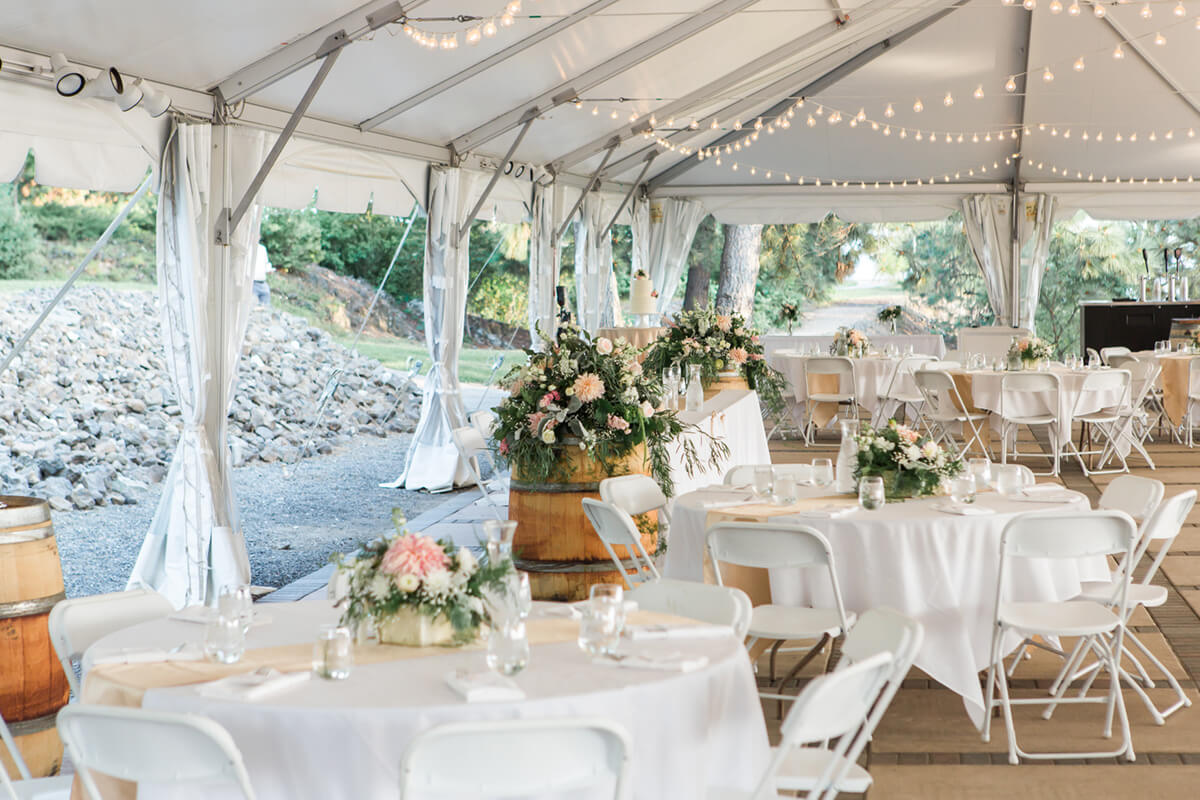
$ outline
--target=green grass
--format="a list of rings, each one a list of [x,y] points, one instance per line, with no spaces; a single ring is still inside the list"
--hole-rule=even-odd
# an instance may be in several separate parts
[[[407,368],[407,358],[412,357],[424,361],[423,372],[428,369],[431,363],[424,342],[388,337],[373,337],[365,335],[359,340],[358,349],[360,354],[378,360],[390,368],[403,370]],[[491,374],[492,363],[497,356],[504,355],[504,363],[497,376],[502,376],[510,368],[525,361],[524,351],[466,348],[461,353],[459,365],[459,377],[463,382],[486,383]],[[352,334],[334,333],[334,339],[344,346],[350,347],[354,338]]]

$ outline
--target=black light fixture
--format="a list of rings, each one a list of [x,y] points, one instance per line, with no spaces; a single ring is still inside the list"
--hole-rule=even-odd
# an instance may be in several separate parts
[[[86,80],[82,72],[76,67],[70,64],[63,53],[54,53],[50,59],[50,65],[57,92],[63,97],[72,97],[79,94],[84,87]]]

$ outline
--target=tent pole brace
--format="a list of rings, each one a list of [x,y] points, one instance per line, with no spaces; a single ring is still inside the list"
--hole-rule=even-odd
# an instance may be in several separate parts
[[[639,187],[643,188],[642,183],[657,153],[651,152],[646,158],[642,169],[639,174],[622,200],[612,218],[602,232],[601,238],[607,236]]]
[[[607,150],[600,164],[593,173],[561,225],[555,236],[556,240],[560,240],[564,234],[572,218],[582,205],[586,196],[595,187],[604,168],[615,151],[618,143],[614,143]]]
[[[318,52],[318,56],[323,59],[321,66],[278,136],[274,144],[234,210],[222,209],[217,224],[215,239],[216,244],[226,246],[231,243],[233,233],[244,216],[298,126],[335,63],[348,39],[344,30],[333,34],[325,40]]]
[[[469,231],[473,220],[486,202],[499,180],[502,173],[511,160],[522,141],[528,132],[533,122],[537,118],[539,111],[537,107],[532,107],[525,114],[521,128],[505,155],[497,165],[487,185],[474,206],[454,232],[455,241],[461,243]]]

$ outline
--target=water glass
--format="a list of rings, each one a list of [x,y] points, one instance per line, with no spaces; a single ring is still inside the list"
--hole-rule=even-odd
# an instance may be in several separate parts
[[[812,478],[815,485],[820,488],[828,488],[834,483],[834,473],[832,460],[828,458],[815,458],[812,463]]]
[[[512,554],[512,545],[517,525],[517,521],[507,520],[487,520],[482,523],[486,539],[486,548],[490,564],[501,561],[510,559]]]
[[[486,661],[490,670],[504,676],[512,676],[522,671],[528,664],[530,657],[530,646],[526,631],[526,624],[522,621],[518,620],[491,629],[488,638]]]
[[[875,476],[861,478],[859,485],[859,505],[866,510],[874,510],[882,507],[886,501],[884,485],[882,477]]]
[[[313,648],[312,668],[313,674],[320,678],[330,680],[342,680],[348,678],[353,664],[353,646],[351,633],[349,628],[337,625],[321,625]]]
[[[992,465],[988,458],[976,457],[968,459],[967,466],[967,472],[975,479],[975,487],[977,491],[982,491],[987,489],[992,483]]]
[[[243,634],[248,633],[253,620],[253,600],[248,584],[238,586],[226,586],[220,590],[218,598],[218,614],[239,620],[243,628]]]
[[[780,472],[774,476],[773,483],[773,496],[776,503],[783,505],[790,505],[796,502],[797,498],[797,485],[795,475],[789,472]]]
[[[680,365],[676,363],[676,364],[669,365],[665,371],[667,379],[676,387],[677,394],[681,390],[682,378],[682,373]]]
[[[761,499],[766,499],[770,497],[772,493],[774,479],[772,467],[758,467],[753,470],[753,489],[756,496]]]
[[[209,661],[224,664],[232,664],[239,661],[245,651],[245,632],[240,617],[226,615],[218,613],[206,623],[204,646],[204,654]]]
[[[1008,497],[1015,496],[1023,486],[1023,480],[1020,470],[1014,465],[996,465],[994,480],[997,492],[1003,496]]]
[[[975,502],[976,496],[976,482],[973,475],[967,475],[954,478],[949,481],[949,490],[952,501],[957,504],[971,504]]]
[[[596,584],[591,587],[589,602],[582,615],[578,639],[579,647],[591,656],[610,655],[616,652],[624,622],[624,602],[622,586],[615,584]]]

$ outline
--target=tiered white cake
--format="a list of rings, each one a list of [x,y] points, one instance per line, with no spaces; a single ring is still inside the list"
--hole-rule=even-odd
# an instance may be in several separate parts
[[[643,274],[639,273],[632,280],[630,303],[630,313],[634,315],[650,315],[655,313],[655,303],[652,294],[652,282]]]

